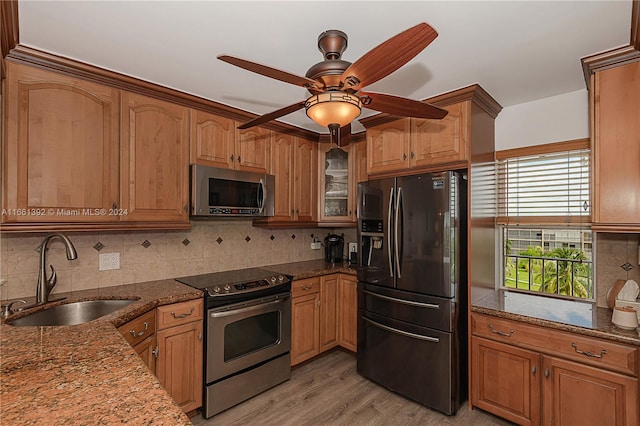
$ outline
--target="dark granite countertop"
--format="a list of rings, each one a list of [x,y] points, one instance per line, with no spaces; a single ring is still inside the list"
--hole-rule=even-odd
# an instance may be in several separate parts
[[[293,276],[293,280],[303,279],[332,274],[335,273],[342,273],[356,275],[356,269],[351,267],[348,262],[340,263],[328,263],[323,260],[314,260],[310,261],[306,261],[280,264],[264,266],[264,268],[280,273]]]
[[[629,331],[618,328],[611,322],[612,310],[598,307],[593,303],[539,296],[504,290],[496,290],[473,303],[470,311],[541,326],[604,339],[636,346],[640,346],[640,337],[637,331]]]
[[[107,298],[140,298],[133,303],[113,313],[87,323],[70,326],[40,327],[32,326],[16,327],[1,323],[0,328],[0,371],[2,379],[0,385],[0,416],[3,424],[37,425],[44,424],[111,424],[120,423],[188,425],[190,421],[115,327],[159,306],[203,297],[202,292],[181,284],[172,279],[150,282],[66,293],[55,293],[55,297],[66,296],[66,302]],[[21,316],[16,314],[9,318]]]

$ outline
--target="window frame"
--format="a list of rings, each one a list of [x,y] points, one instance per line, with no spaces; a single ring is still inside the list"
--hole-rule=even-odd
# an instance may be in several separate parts
[[[590,139],[579,139],[567,141],[496,151],[496,210],[497,238],[499,242],[500,252],[499,285],[500,289],[523,292],[534,295],[556,297],[584,301],[594,301],[597,294],[595,279],[595,237],[592,231],[591,238],[590,282],[588,286],[592,293],[585,298],[580,296],[559,294],[559,287],[556,293],[545,292],[544,287],[540,290],[522,289],[506,286],[506,270],[507,262],[506,241],[509,228],[536,229],[573,230],[591,230],[593,198],[593,181],[591,147]],[[506,180],[502,175],[501,162],[513,158],[577,151],[589,150],[587,157],[590,162],[588,167],[589,175],[588,195],[589,213],[580,215],[554,216],[510,216],[504,211],[506,192],[504,187]],[[530,275],[529,280],[533,280]]]

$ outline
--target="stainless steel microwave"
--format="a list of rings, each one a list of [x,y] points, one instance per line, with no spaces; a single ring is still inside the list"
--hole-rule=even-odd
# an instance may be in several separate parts
[[[191,165],[191,215],[198,217],[231,217],[274,216],[274,195],[275,179],[274,175],[230,170],[199,165]]]

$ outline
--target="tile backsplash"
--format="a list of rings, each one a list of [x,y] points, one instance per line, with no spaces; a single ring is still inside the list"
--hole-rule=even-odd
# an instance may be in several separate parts
[[[328,232],[345,232],[345,241],[355,241],[355,230],[307,229],[272,230],[253,227],[249,221],[193,221],[191,231],[168,231],[81,233],[67,233],[77,250],[78,258],[72,261],[67,260],[62,242],[56,239],[51,241],[47,255],[47,263],[54,265],[59,279],[53,293],[64,292],[134,283],[182,276],[291,262],[319,259],[324,258],[324,250],[312,250],[310,246],[314,235],[322,241]],[[38,273],[39,254],[33,250],[40,244],[45,234],[28,234],[22,235],[9,234],[0,236],[0,278],[6,282],[0,287],[0,300],[35,296],[35,289]],[[100,253],[119,253],[120,269],[99,271],[99,257]]]
[[[596,299],[598,307],[607,307],[606,302],[607,293],[616,280],[621,279],[625,280],[632,279],[640,283],[639,251],[640,237],[638,234],[628,234],[596,233],[596,283],[597,295]]]

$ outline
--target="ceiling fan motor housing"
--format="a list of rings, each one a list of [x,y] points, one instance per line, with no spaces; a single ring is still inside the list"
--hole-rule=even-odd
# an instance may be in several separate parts
[[[343,73],[352,63],[340,59],[343,52],[346,50],[348,38],[344,32],[337,30],[327,30],[320,34],[318,38],[318,49],[322,52],[325,59],[309,68],[305,76],[312,79],[321,81],[327,89],[338,89],[340,84],[340,78]],[[317,92],[310,92],[315,95]]]

